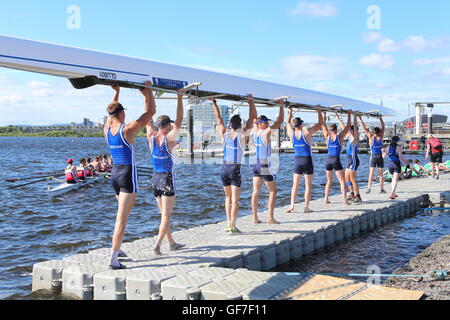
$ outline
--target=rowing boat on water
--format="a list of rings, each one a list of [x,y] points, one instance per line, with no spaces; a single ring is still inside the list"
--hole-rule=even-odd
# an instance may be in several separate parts
[[[94,184],[104,180],[108,175],[108,173],[100,173],[99,175],[91,178],[87,178],[85,181],[81,181],[75,184],[70,184],[66,182],[65,181],[58,185],[54,187],[48,186],[46,190],[47,193],[53,196],[57,196],[68,192]],[[63,181],[56,179],[52,179],[58,181]]]
[[[252,93],[255,98],[255,102],[270,106],[276,105],[277,98],[288,97],[290,105],[295,108],[315,110],[320,105],[324,111],[351,110],[358,114],[373,116],[377,114],[394,115],[394,111],[382,106],[357,100],[300,88],[198,69],[107,53],[41,42],[10,37],[0,35],[0,66],[31,72],[35,72],[67,78],[75,88],[81,89],[96,85],[118,85],[131,88],[142,88],[144,82],[151,80],[155,89],[170,93],[177,93],[179,88],[190,87],[186,95],[202,98],[215,97],[223,100],[238,101],[245,101],[248,94]]]

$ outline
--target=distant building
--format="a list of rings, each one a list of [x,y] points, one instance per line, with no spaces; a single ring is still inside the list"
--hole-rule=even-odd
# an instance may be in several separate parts
[[[83,121],[83,126],[86,127],[93,127],[94,125],[94,123],[89,120],[90,119],[84,118]]]
[[[217,125],[213,106],[211,103],[205,103],[203,104],[195,105],[191,105],[193,112],[193,118],[194,122],[201,122],[204,130],[207,130],[213,128]],[[226,125],[228,123],[232,115],[233,110],[232,107],[225,105],[219,105],[219,109],[223,120]]]

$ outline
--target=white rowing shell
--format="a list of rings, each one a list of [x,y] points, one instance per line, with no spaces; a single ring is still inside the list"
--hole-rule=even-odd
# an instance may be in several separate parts
[[[276,97],[290,96],[289,101],[293,106],[313,109],[319,105],[323,107],[342,105],[345,110],[351,109],[361,113],[379,113],[385,115],[395,115],[394,111],[379,105],[305,89],[208,71],[114,54],[10,37],[0,35],[0,66],[26,71],[39,73],[68,78],[76,88],[84,88],[97,84],[111,85],[117,83],[124,87],[139,87],[131,83],[137,83],[141,84],[148,80],[162,88],[170,89],[197,82],[203,83],[196,91],[189,91],[202,97],[223,94],[219,99],[230,100],[241,100],[251,92],[257,100],[272,102]]]

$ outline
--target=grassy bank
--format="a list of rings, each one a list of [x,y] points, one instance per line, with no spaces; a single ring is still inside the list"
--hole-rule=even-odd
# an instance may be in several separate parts
[[[100,129],[98,132],[87,132],[76,130],[59,130],[40,132],[25,132],[22,128],[10,126],[8,127],[0,127],[0,137],[74,137],[78,138],[89,137],[103,137],[103,133]],[[138,135],[140,137],[145,137],[145,132],[141,131]]]

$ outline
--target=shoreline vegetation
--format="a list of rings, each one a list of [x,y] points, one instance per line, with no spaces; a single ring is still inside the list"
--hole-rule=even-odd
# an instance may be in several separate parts
[[[35,132],[28,132],[20,127],[9,126],[7,127],[0,127],[0,137],[59,137],[82,138],[103,138],[103,133],[102,129],[89,131],[73,130],[69,129],[55,130]],[[144,130],[138,133],[137,137],[145,137],[146,135]]]

